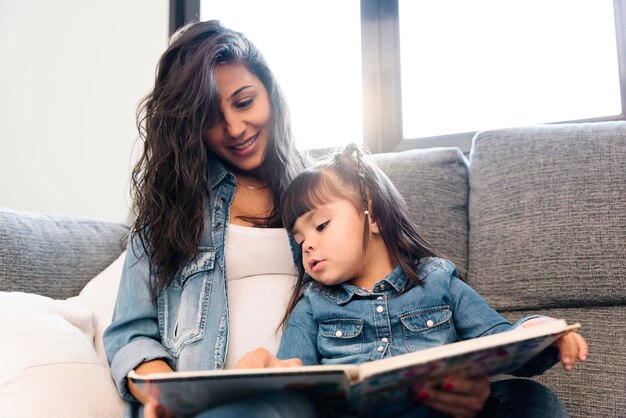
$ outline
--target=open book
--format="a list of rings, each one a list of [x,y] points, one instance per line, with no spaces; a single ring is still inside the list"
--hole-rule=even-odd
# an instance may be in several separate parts
[[[578,329],[580,324],[569,325],[563,320],[557,320],[534,326],[454,343],[358,365],[327,365],[264,369],[226,370],[161,373],[142,376],[130,371],[128,378],[155,398],[178,417],[192,416],[215,406],[265,392],[281,389],[297,390],[339,411],[363,412],[374,406],[408,397],[414,385],[436,386],[444,376],[457,372],[472,376],[491,376],[517,369],[550,345],[565,332]]]

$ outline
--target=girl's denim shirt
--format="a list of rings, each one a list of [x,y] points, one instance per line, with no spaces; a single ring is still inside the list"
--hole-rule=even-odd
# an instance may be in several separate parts
[[[225,363],[228,340],[228,303],[225,271],[224,246],[230,206],[235,192],[236,184],[234,175],[225,169],[217,158],[211,156],[209,162],[210,169],[211,189],[204,216],[204,230],[199,245],[197,257],[182,268],[173,282],[158,295],[156,307],[151,301],[149,290],[149,271],[148,260],[137,240],[131,242],[127,252],[112,321],[104,334],[104,344],[117,388],[124,399],[131,401],[135,400],[126,385],[126,375],[141,363],[156,359],[165,360],[173,369],[178,371],[222,369]],[[292,242],[292,249],[298,247]]]
[[[450,261],[439,258],[423,258],[416,268],[424,283],[402,292],[409,280],[399,267],[375,285],[372,291],[345,283],[334,286],[326,286],[313,282],[309,283],[305,289],[304,296],[297,304],[284,330],[277,356],[281,359],[296,357],[301,359],[305,365],[322,364],[357,364],[451,343],[510,330],[534,316],[525,317],[513,325],[488,305],[480,295],[460,279],[456,268]],[[530,376],[542,373],[558,361],[558,349],[550,347],[513,374],[520,376]]]

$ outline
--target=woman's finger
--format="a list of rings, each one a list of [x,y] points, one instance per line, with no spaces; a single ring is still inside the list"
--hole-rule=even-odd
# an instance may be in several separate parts
[[[149,402],[144,407],[144,418],[158,418],[158,416],[156,414],[155,408],[153,404]]]
[[[443,383],[441,389],[418,390],[416,397],[418,401],[436,410],[445,414],[457,417],[473,417],[482,409],[490,393],[490,382],[487,378],[477,379],[469,379],[457,377],[447,379]]]
[[[475,398],[470,398],[466,396],[435,390],[430,390],[418,393],[418,400],[422,403],[444,414],[456,417],[474,417],[482,408],[483,404]]]

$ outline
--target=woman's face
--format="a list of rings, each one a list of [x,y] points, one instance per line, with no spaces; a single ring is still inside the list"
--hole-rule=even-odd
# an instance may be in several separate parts
[[[266,88],[257,76],[240,64],[229,64],[218,67],[216,74],[216,80],[220,94],[220,103],[222,119],[205,133],[204,140],[215,154],[237,171],[251,172],[260,168],[268,146],[271,120],[271,106]]]

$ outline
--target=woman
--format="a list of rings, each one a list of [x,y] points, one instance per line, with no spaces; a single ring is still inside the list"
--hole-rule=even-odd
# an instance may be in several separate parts
[[[175,34],[159,63],[154,89],[141,104],[139,115],[140,134],[145,143],[143,153],[132,174],[134,205],[137,216],[131,230],[131,238],[112,322],[103,336],[114,379],[122,397],[129,402],[129,411],[140,411],[150,397],[124,378],[131,369],[140,374],[235,367],[243,354],[259,346],[269,347],[269,351],[257,351],[254,358],[247,358],[238,365],[291,365],[289,360],[280,361],[273,357],[279,338],[274,332],[283,314],[295,276],[288,237],[278,214],[279,198],[289,183],[306,165],[306,158],[295,149],[286,105],[279,87],[259,51],[241,34],[226,28],[216,21],[189,24]],[[262,416],[261,410],[272,416],[310,416],[315,413],[306,400],[294,394],[279,393],[273,398],[256,399],[208,412],[205,416],[225,416],[254,408],[255,416]],[[453,407],[471,416],[482,406],[489,392],[489,382],[485,379],[477,381],[457,380],[454,392],[432,394],[429,405],[444,412]],[[150,402],[145,415],[156,413]]]

